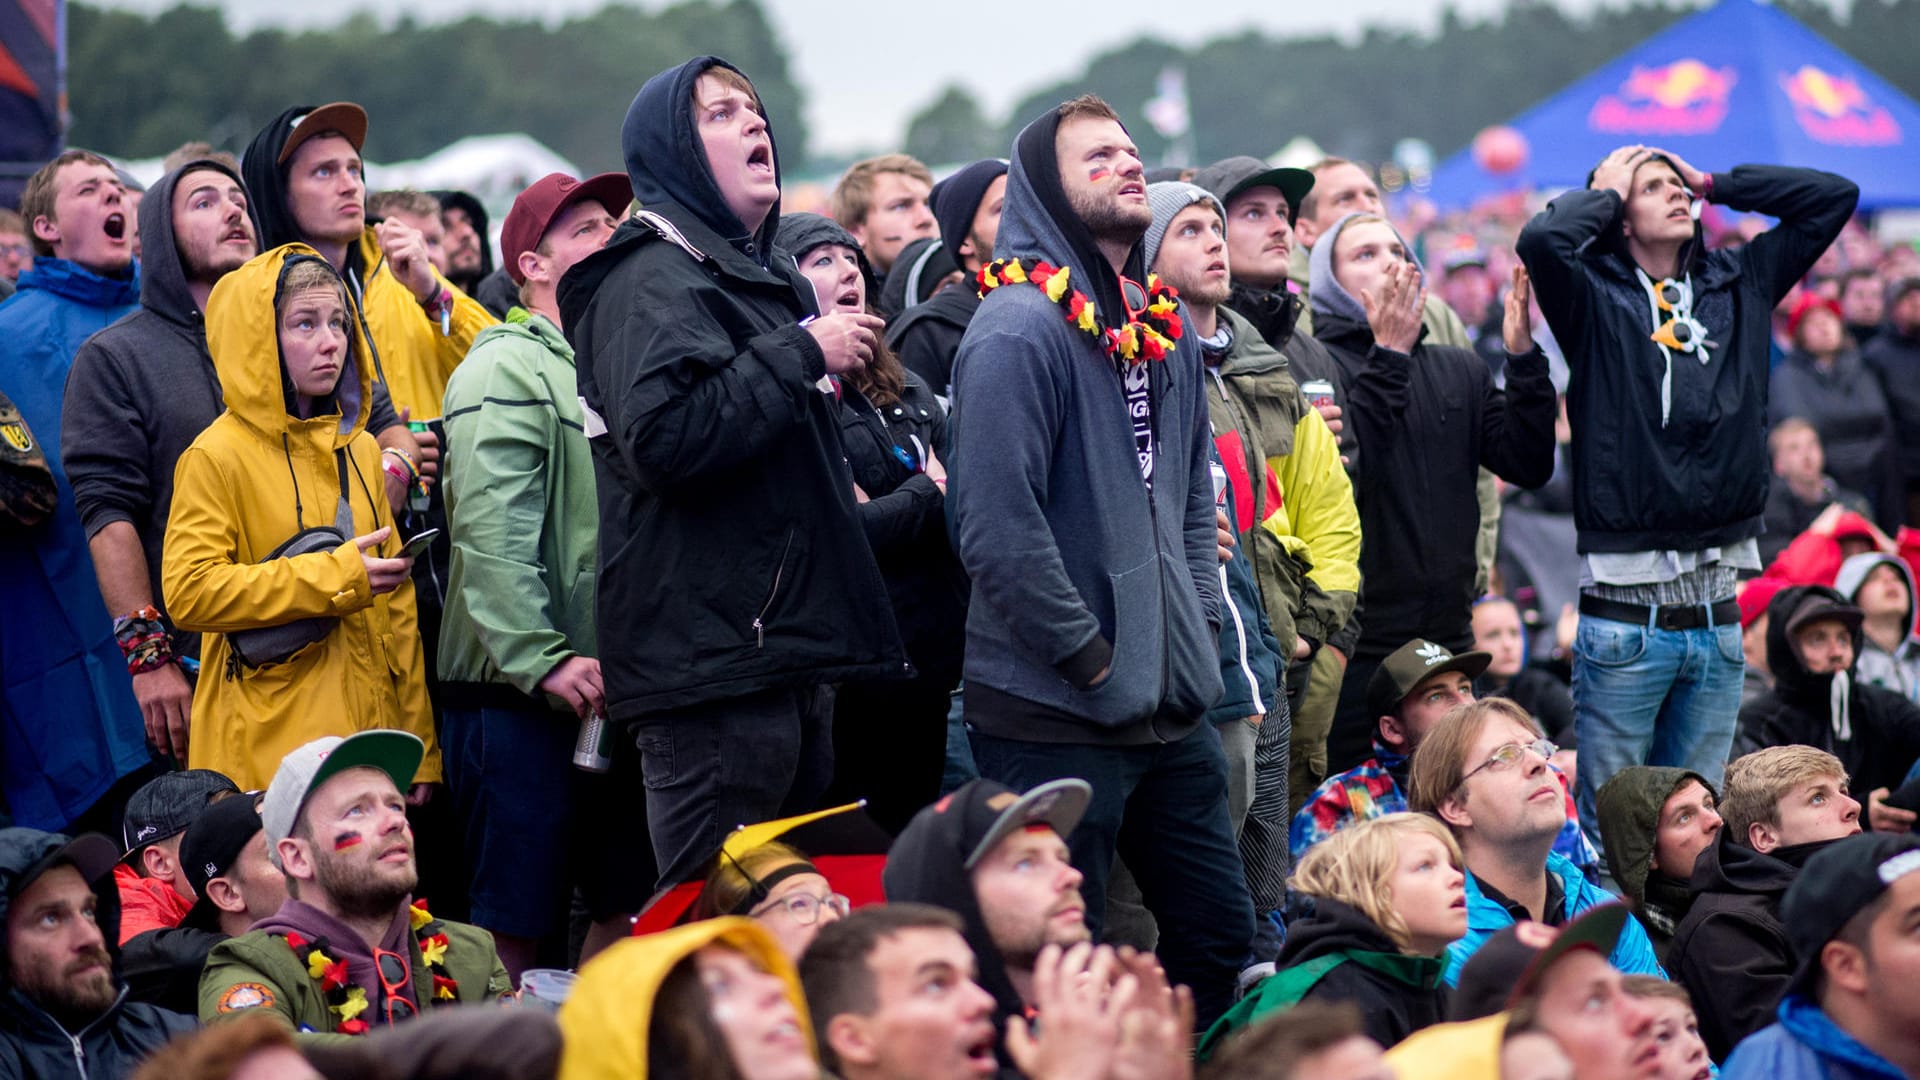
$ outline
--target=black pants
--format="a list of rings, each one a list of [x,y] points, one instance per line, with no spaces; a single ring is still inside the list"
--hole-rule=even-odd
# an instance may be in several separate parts
[[[896,836],[919,810],[939,797],[945,764],[947,723],[953,680],[924,676],[910,680],[842,684],[837,691],[833,725],[834,778],[822,802],[829,806],[867,798],[867,814],[884,829]]]
[[[1375,672],[1379,669],[1385,657],[1365,657],[1357,655],[1350,659],[1342,682],[1340,696],[1327,741],[1327,776],[1356,767],[1372,756],[1372,740],[1377,729],[1378,715],[1372,715],[1366,704],[1367,688]]]

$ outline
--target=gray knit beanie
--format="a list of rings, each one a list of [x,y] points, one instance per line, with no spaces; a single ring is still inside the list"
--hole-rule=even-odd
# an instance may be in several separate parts
[[[1194,184],[1178,181],[1167,181],[1147,185],[1147,196],[1152,215],[1152,221],[1144,236],[1144,258],[1150,273],[1166,231],[1175,217],[1188,206],[1202,202],[1209,204],[1220,217],[1224,227],[1225,212],[1221,203],[1212,193]]]

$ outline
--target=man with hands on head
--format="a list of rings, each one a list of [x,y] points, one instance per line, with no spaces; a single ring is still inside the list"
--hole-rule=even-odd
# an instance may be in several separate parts
[[[1561,194],[1524,228],[1515,246],[1536,286],[1543,314],[1572,364],[1567,404],[1572,437],[1574,511],[1582,563],[1581,616],[1574,656],[1576,726],[1583,751],[1576,791],[1584,826],[1597,833],[1594,794],[1618,770],[1640,764],[1681,767],[1718,782],[1733,739],[1743,677],[1736,578],[1761,568],[1757,543],[1767,502],[1769,467],[1765,437],[1772,310],[1842,230],[1857,203],[1859,189],[1844,178],[1814,170],[1748,165],[1709,175],[1666,151],[1633,144],[1618,148],[1596,167],[1586,189]],[[1705,201],[1775,217],[1781,223],[1737,250],[1707,251],[1697,214]]]

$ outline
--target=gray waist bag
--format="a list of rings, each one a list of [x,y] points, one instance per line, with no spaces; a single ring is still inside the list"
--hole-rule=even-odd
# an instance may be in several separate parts
[[[301,649],[325,638],[340,621],[339,616],[312,616],[273,626],[231,632],[226,635],[231,652],[228,668],[229,677],[238,674],[238,667],[257,668],[285,661]],[[339,495],[334,524],[303,528],[274,549],[261,563],[318,552],[331,552],[352,537],[353,521],[346,485],[347,462],[344,448],[335,451],[339,475]],[[296,525],[303,525],[296,483]]]

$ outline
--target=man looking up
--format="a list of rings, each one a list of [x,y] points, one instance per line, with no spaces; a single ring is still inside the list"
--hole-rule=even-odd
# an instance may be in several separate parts
[[[920,376],[944,400],[950,396],[953,362],[966,328],[980,305],[978,273],[991,259],[1006,196],[1007,161],[999,158],[973,162],[933,187],[932,207],[940,228],[939,237],[962,271],[962,282],[899,314],[888,327],[886,339],[907,369]]]
[[[854,163],[831,193],[831,214],[861,245],[878,278],[885,280],[901,250],[915,240],[938,235],[938,228],[930,204],[933,177],[925,165],[906,154],[889,154]]]
[[[419,234],[429,262],[436,273],[445,276],[448,271],[448,256],[445,227],[442,223],[440,203],[433,195],[410,189],[396,189],[370,193],[366,199],[367,217],[375,219],[398,222],[408,226]]]
[[[104,157],[74,149],[60,155],[29,178],[21,201],[38,261],[19,280],[19,292],[0,306],[0,340],[8,343],[4,391],[27,429],[37,437],[56,486],[57,502],[49,519],[30,532],[10,530],[0,537],[0,589],[7,615],[0,623],[0,670],[7,672],[0,695],[0,791],[15,823],[50,829],[65,828],[102,799],[114,784],[151,761],[112,614],[102,605],[98,579],[86,557],[86,536],[58,447],[62,446],[62,400],[74,356],[87,338],[135,308],[140,288],[129,241],[134,227],[120,180]]]
[[[1699,856],[1721,834],[1724,822],[1718,810],[1718,794],[1697,774],[1670,767],[1634,766],[1617,773],[1598,794],[1598,810],[1610,874],[1649,936],[1663,965],[1670,967],[1669,950],[1677,925],[1686,917],[1695,897],[1688,890]]]
[[[956,359],[950,515],[974,589],[966,636],[966,714],[981,774],[1022,789],[1070,775],[1089,780],[1095,798],[1072,844],[1094,923],[1103,915],[1107,878],[1118,846],[1162,929],[1160,953],[1174,981],[1192,986],[1203,1025],[1225,1012],[1252,936],[1252,911],[1226,800],[1226,767],[1218,734],[1203,716],[1222,691],[1219,657],[1219,546],[1208,454],[1210,437],[1198,347],[1176,324],[1178,301],[1148,280],[1141,241],[1152,220],[1139,154],[1110,106],[1086,95],[1050,110],[1026,127],[1017,139],[987,293]]]
[[[1842,177],[1806,169],[1746,165],[1710,176],[1673,155],[1642,146],[1623,146],[1597,165],[1586,189],[1564,193],[1524,227],[1517,243],[1547,322],[1573,365],[1566,400],[1572,434],[1573,490],[1582,586],[1573,679],[1581,757],[1577,791],[1583,825],[1597,833],[1594,794],[1616,771],[1634,764],[1677,766],[1717,781],[1732,743],[1742,681],[1736,578],[1761,568],[1757,544],[1767,497],[1766,417],[1771,311],[1837,236],[1853,212],[1859,189]],[[1708,252],[1696,218],[1705,200],[1777,218],[1781,224],[1739,248]]]
[[[699,57],[648,79],[627,114],[621,141],[634,194],[645,208],[562,280],[557,309],[572,344],[597,483],[599,528],[596,630],[608,718],[636,733],[645,766],[649,827],[662,881],[681,882],[713,854],[732,827],[811,807],[831,779],[831,683],[905,673],[905,662],[884,584],[863,532],[841,444],[836,402],[818,389],[823,375],[845,373],[870,359],[882,321],[862,312],[815,314],[812,286],[790,259],[774,255],[781,181],[775,141],[750,80],[717,57]]]

